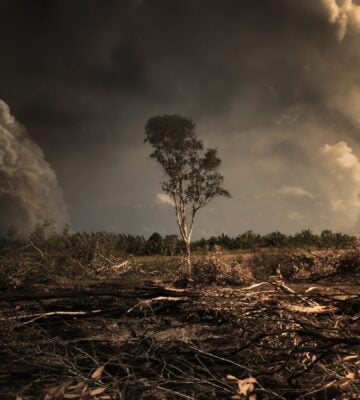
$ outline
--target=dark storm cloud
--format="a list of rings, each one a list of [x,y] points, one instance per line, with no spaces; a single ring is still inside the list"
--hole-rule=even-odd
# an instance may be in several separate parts
[[[224,162],[223,172],[234,199],[226,203],[219,201],[202,214],[198,231],[209,234],[224,230],[233,233],[248,228],[260,230],[293,230],[306,226],[319,229],[328,225],[341,229],[356,229],[349,223],[344,224],[340,205],[333,213],[332,206],[340,201],[329,188],[334,179],[320,162],[322,146],[345,141],[356,154],[359,150],[360,105],[359,10],[354,0],[321,0],[193,1],[187,0],[99,1],[91,0],[74,2],[3,0],[1,4],[0,47],[1,72],[0,77],[1,97],[11,106],[16,116],[40,145],[56,171],[67,201],[75,229],[109,229],[145,233],[151,230],[170,231],[175,229],[171,207],[156,201],[161,177],[158,167],[147,159],[149,151],[142,143],[144,126],[148,117],[158,113],[181,113],[194,118],[201,136],[208,145],[218,146]],[[281,193],[281,187],[300,188],[312,194],[312,198],[290,197]],[[349,154],[349,150],[341,146],[326,155],[334,158],[334,169],[343,167],[335,162],[339,154]],[[349,207],[355,223],[359,206],[354,199]],[[238,215],[238,223],[234,225],[234,215]]]
[[[69,221],[61,190],[58,184],[56,175],[46,160],[40,148],[30,138],[23,127],[17,123],[6,104],[0,100],[0,214],[1,218],[0,235],[4,234],[10,229],[15,229],[21,235],[30,233],[38,224],[51,223],[53,229],[58,230],[62,229]]]

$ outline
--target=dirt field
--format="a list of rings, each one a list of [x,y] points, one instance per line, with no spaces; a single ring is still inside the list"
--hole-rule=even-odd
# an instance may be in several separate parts
[[[28,291],[12,291],[1,295],[0,399],[5,399],[122,399],[347,399],[360,398],[360,286],[347,283],[290,285],[277,281],[269,283],[258,282],[244,287],[190,286],[185,289],[176,289],[167,282],[142,282],[140,288],[125,286],[122,279],[98,283],[34,288]]]

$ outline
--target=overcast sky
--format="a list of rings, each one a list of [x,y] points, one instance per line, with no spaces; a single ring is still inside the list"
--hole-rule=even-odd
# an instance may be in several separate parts
[[[232,193],[232,199],[218,199],[200,212],[195,233],[196,237],[225,233],[233,235],[249,229],[263,233],[278,230],[291,233],[307,227],[317,231],[327,228],[349,232],[360,230],[360,2],[353,0],[116,0],[37,1],[0,0],[0,97],[5,103],[0,104],[0,216],[5,224],[18,223],[23,215],[29,225],[41,221],[43,209],[60,223],[66,220],[66,208],[74,230],[105,230],[148,235],[155,231],[165,234],[177,232],[172,208],[160,194],[161,171],[149,156],[150,148],[144,144],[144,126],[150,116],[167,113],[179,113],[194,119],[198,134],[208,147],[218,147],[226,188]],[[10,112],[26,129],[9,124]],[[29,164],[33,164],[31,185],[27,180]],[[22,159],[26,146],[27,162],[13,161]],[[28,216],[34,209],[37,218]]]

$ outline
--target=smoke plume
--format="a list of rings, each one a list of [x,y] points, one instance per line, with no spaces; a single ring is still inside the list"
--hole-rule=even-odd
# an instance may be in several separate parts
[[[28,135],[25,130],[15,119],[11,114],[8,105],[0,99],[0,222],[0,235],[4,235],[9,229],[14,229],[21,235],[28,234],[37,226],[48,222],[55,231],[64,227],[69,221],[67,210],[63,197],[62,191],[58,184],[55,172],[46,160],[41,149]]]

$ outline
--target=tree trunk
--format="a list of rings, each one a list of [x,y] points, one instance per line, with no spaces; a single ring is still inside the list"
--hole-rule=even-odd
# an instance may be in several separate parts
[[[191,241],[189,240],[185,240],[185,256],[186,262],[188,269],[189,274],[191,271],[191,251],[190,247]]]

